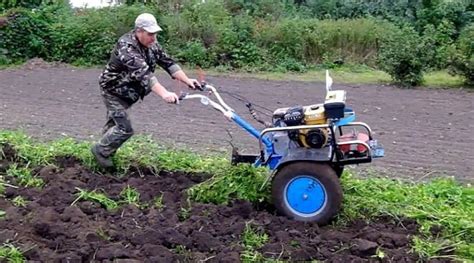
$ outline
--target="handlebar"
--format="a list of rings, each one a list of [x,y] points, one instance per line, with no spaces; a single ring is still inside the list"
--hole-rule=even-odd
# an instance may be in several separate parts
[[[194,94],[184,93],[180,94],[179,99],[179,100],[194,99],[200,99],[200,102],[205,105],[210,105],[217,110],[221,111],[225,115],[231,113],[229,112],[234,112],[234,110],[226,104],[215,87],[204,82],[200,84],[200,89],[196,84],[196,89],[198,89],[202,91],[208,91],[213,94],[217,99],[219,103],[216,102],[211,99],[207,96],[199,94]]]
[[[194,99],[200,99],[200,102],[205,105],[211,105],[215,109],[219,111],[224,114],[224,116],[238,124],[241,127],[251,134],[256,138],[259,139],[259,143],[263,143],[265,146],[268,153],[273,153],[273,145],[271,141],[267,138],[260,137],[260,131],[254,128],[251,124],[247,122],[234,112],[234,110],[225,103],[216,88],[204,82],[200,85],[203,87],[203,91],[208,91],[213,94],[217,98],[218,102],[214,101],[207,96],[200,94],[192,94],[184,93],[179,96],[179,100]]]

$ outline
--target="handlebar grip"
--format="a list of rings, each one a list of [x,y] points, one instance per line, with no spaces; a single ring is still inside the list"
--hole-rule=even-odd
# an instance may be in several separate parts
[[[181,93],[179,97],[178,96],[178,100],[182,100],[189,94],[187,93]]]
[[[201,91],[204,91],[204,88],[202,84],[197,83],[193,83],[192,87],[191,85],[188,85],[189,88]]]
[[[205,90],[205,87],[206,83],[204,82],[200,83],[202,84],[194,83],[194,88],[198,90],[203,91]]]

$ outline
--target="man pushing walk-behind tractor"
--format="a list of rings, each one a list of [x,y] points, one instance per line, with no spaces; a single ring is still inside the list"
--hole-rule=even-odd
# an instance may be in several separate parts
[[[211,106],[222,113],[258,140],[260,154],[254,155],[242,155],[234,151],[232,155],[232,163],[251,163],[255,166],[266,166],[272,171],[265,183],[271,180],[273,204],[280,213],[296,220],[317,222],[319,224],[326,224],[337,214],[341,206],[342,198],[342,190],[339,179],[343,172],[345,165],[371,162],[373,158],[384,157],[384,149],[373,139],[370,127],[362,122],[355,122],[355,114],[353,110],[345,105],[346,94],[345,90],[331,90],[332,80],[326,71],[326,96],[323,103],[317,104],[276,109],[273,114],[271,123],[264,122],[257,117],[251,104],[247,104],[252,116],[267,127],[261,131],[256,129],[252,125],[242,118],[230,107],[224,101],[216,88],[202,81],[199,90],[208,91],[216,97],[217,102],[202,94],[181,94],[179,100],[199,99],[202,104]]]
[[[111,157],[121,145],[134,134],[127,112],[129,107],[152,91],[170,103],[177,103],[181,100],[198,99],[205,105],[210,105],[257,139],[261,153],[254,155],[242,155],[233,150],[232,163],[251,163],[255,166],[266,166],[272,171],[265,182],[271,181],[273,203],[280,213],[296,220],[311,221],[321,224],[327,224],[340,210],[342,199],[342,190],[339,179],[343,172],[345,165],[371,162],[373,158],[383,157],[384,149],[373,139],[371,129],[367,124],[355,121],[355,112],[345,105],[346,95],[345,90],[331,90],[332,80],[326,71],[326,96],[324,102],[317,104],[276,109],[273,113],[271,122],[266,122],[258,118],[250,102],[247,106],[255,119],[266,126],[262,131],[258,130],[240,116],[224,102],[217,89],[207,83],[188,78],[180,68],[163,50],[156,41],[156,33],[161,30],[152,14],[142,14],[135,20],[135,29],[121,37],[113,51],[110,60],[101,76],[100,83],[102,94],[107,110],[107,120],[101,140],[92,147],[92,152],[98,163],[105,168],[113,167]],[[152,74],[157,64],[173,77],[187,84],[191,89],[205,91],[217,98],[216,102],[206,95],[184,93],[179,96],[165,89]]]

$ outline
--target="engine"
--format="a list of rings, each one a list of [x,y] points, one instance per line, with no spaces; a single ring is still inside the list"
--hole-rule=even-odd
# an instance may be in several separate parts
[[[323,104],[315,104],[317,105],[301,106],[277,109],[273,115],[273,124],[280,127],[285,126],[310,125],[325,124],[327,121]],[[322,148],[326,146],[328,142],[328,137],[329,131],[325,128],[312,128],[310,129],[301,129],[288,131],[288,137],[295,142],[301,147],[312,148]]]

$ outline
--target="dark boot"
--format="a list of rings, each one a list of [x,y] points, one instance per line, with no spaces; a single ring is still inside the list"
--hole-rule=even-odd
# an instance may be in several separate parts
[[[106,169],[115,167],[114,166],[113,163],[110,157],[107,157],[102,154],[98,147],[100,146],[97,144],[96,144],[92,146],[91,151],[97,162],[100,166]]]

